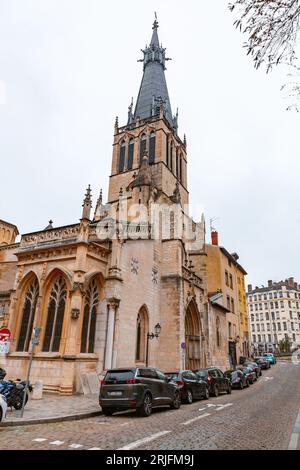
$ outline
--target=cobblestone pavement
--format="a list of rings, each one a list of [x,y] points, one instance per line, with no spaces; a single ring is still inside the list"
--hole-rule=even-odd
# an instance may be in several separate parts
[[[37,400],[30,399],[25,407],[23,420],[43,419],[56,418],[60,418],[77,414],[89,413],[101,410],[98,405],[98,395],[90,395],[86,396],[82,395],[65,396],[61,396],[50,394],[44,394],[43,399]],[[16,422],[20,420],[20,411],[8,408],[6,417],[6,421],[14,421]]]
[[[37,449],[41,450],[52,449],[107,449],[111,450],[120,449],[178,450],[199,449],[287,449],[300,406],[300,365],[279,363],[264,373],[260,380],[248,389],[233,391],[231,395],[221,395],[217,398],[212,398],[195,402],[191,405],[182,405],[180,410],[158,409],[148,418],[137,417],[133,412],[126,412],[109,417],[100,416],[79,421],[26,426],[0,429],[0,449]]]

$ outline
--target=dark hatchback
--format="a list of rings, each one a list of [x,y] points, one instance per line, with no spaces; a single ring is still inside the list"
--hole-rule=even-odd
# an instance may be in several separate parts
[[[192,403],[194,399],[209,399],[209,391],[207,383],[203,380],[198,378],[195,373],[189,370],[183,370],[185,371],[173,372],[166,372],[165,374],[170,381],[176,383],[180,390],[181,398],[182,402],[190,404]]]
[[[243,367],[239,369],[243,372],[247,379],[250,384],[253,384],[257,379],[256,374],[254,370],[248,367]]]
[[[217,397],[220,393],[225,392],[229,394],[231,393],[231,384],[229,378],[225,377],[222,371],[217,368],[211,368],[195,369],[193,371],[199,379],[205,380],[208,385],[210,395]]]
[[[249,379],[247,379],[246,375],[240,370],[230,370],[232,371],[227,371],[223,374],[231,381],[231,384],[232,388],[242,389],[245,387],[249,387]]]
[[[159,406],[169,406],[173,409],[179,409],[181,402],[180,395],[180,391],[177,385],[169,381],[165,375],[159,370],[148,367],[128,368],[112,369],[107,371],[103,381],[101,383],[99,399],[99,403],[102,409],[103,415],[111,415],[117,411],[135,409],[140,416],[150,416],[153,408]]]

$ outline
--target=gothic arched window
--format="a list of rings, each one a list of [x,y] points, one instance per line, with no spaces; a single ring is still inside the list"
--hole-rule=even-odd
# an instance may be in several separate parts
[[[182,180],[182,155],[180,155],[179,164],[179,178],[181,182]]]
[[[156,139],[155,132],[151,132],[149,142],[149,164],[153,164],[155,161],[155,151]]]
[[[142,307],[138,314],[137,318],[136,327],[136,358],[135,358],[137,362],[145,362],[146,354],[146,345],[148,330],[148,315],[145,307]]]
[[[221,343],[220,328],[220,322],[219,317],[217,317],[216,322],[216,337],[217,347],[220,347]]]
[[[176,150],[176,175],[179,179],[179,170],[180,172],[179,163],[179,153],[177,149]]]
[[[171,141],[170,148],[170,156],[169,161],[170,159],[169,164],[170,162],[169,166],[171,171],[173,171],[173,144]]]
[[[94,278],[89,285],[87,291],[85,298],[84,311],[82,328],[81,341],[81,353],[93,353],[94,351],[95,336],[96,330],[96,325],[97,309],[99,301],[99,292],[97,282]]]
[[[170,138],[166,137],[166,164],[169,168],[169,139]]]
[[[62,329],[64,317],[65,307],[67,292],[67,288],[66,283],[63,276],[59,276],[54,282],[50,293],[48,305],[46,326],[45,329],[45,334],[43,344],[43,351],[48,352],[48,351],[55,352],[59,351]]]
[[[124,139],[121,143],[120,147],[119,156],[119,163],[118,170],[119,172],[123,172],[124,171],[125,159],[125,155],[126,145]]]
[[[129,141],[128,148],[128,160],[127,169],[130,170],[131,170],[133,166],[134,148],[134,140],[132,137]]]
[[[32,332],[37,301],[39,293],[39,285],[37,279],[33,280],[27,290],[25,296],[23,308],[22,318],[19,336],[16,351],[28,351],[31,338]]]
[[[144,134],[143,133],[140,139],[140,163],[142,163],[142,161],[145,149],[146,149],[146,135]]]

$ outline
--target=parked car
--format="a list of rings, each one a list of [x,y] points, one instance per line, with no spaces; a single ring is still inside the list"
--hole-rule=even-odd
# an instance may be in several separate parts
[[[271,364],[276,364],[277,362],[277,360],[273,353],[265,353],[264,352],[263,357],[270,361]]]
[[[253,369],[251,369],[248,367],[244,367],[240,369],[245,375],[247,380],[248,380],[250,384],[252,384],[257,380],[256,375],[256,374]]]
[[[268,369],[272,366],[270,366],[270,361],[263,357],[255,357],[254,360],[264,371],[264,369]]]
[[[207,383],[203,380],[198,378],[195,373],[189,370],[183,370],[185,371],[173,372],[166,372],[165,374],[171,383],[172,382],[177,384],[180,390],[181,397],[181,401],[191,404],[193,401],[193,399],[202,399],[200,398],[209,399],[209,389]]]
[[[157,369],[149,367],[130,367],[128,368],[121,368],[108,370],[104,378],[101,382],[99,401],[103,414],[108,416],[117,411],[131,409],[135,409],[140,416],[150,416],[153,407],[167,405],[174,409],[180,408],[181,401],[180,396],[180,391],[178,385],[168,380],[164,373]]]
[[[237,369],[238,370],[229,370],[224,373],[225,377],[229,379],[231,383],[231,387],[234,388],[242,389],[245,387],[249,387],[249,380],[246,376],[242,371]]]
[[[5,419],[7,407],[7,403],[5,397],[2,395],[0,395],[0,422],[4,420]]]
[[[197,375],[198,379],[204,380],[208,384],[209,390],[209,395],[217,397],[220,392],[225,392],[229,394],[231,393],[231,386],[230,379],[224,376],[223,371],[213,367],[208,368],[196,369],[192,371]]]
[[[260,365],[255,362],[245,362],[244,365],[246,367],[248,367],[254,370],[256,374],[256,377],[259,378],[262,374]]]

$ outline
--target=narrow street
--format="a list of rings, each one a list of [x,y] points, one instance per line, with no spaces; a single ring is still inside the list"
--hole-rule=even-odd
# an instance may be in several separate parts
[[[232,394],[195,402],[191,405],[182,405],[180,410],[156,409],[150,418],[140,418],[131,412],[127,412],[109,417],[102,416],[79,421],[17,427],[0,429],[0,449],[73,450],[94,449],[113,450],[120,449],[129,450],[133,449],[164,450],[225,449],[287,449],[300,407],[300,365],[281,362],[264,372],[258,382],[243,391],[233,389]]]

